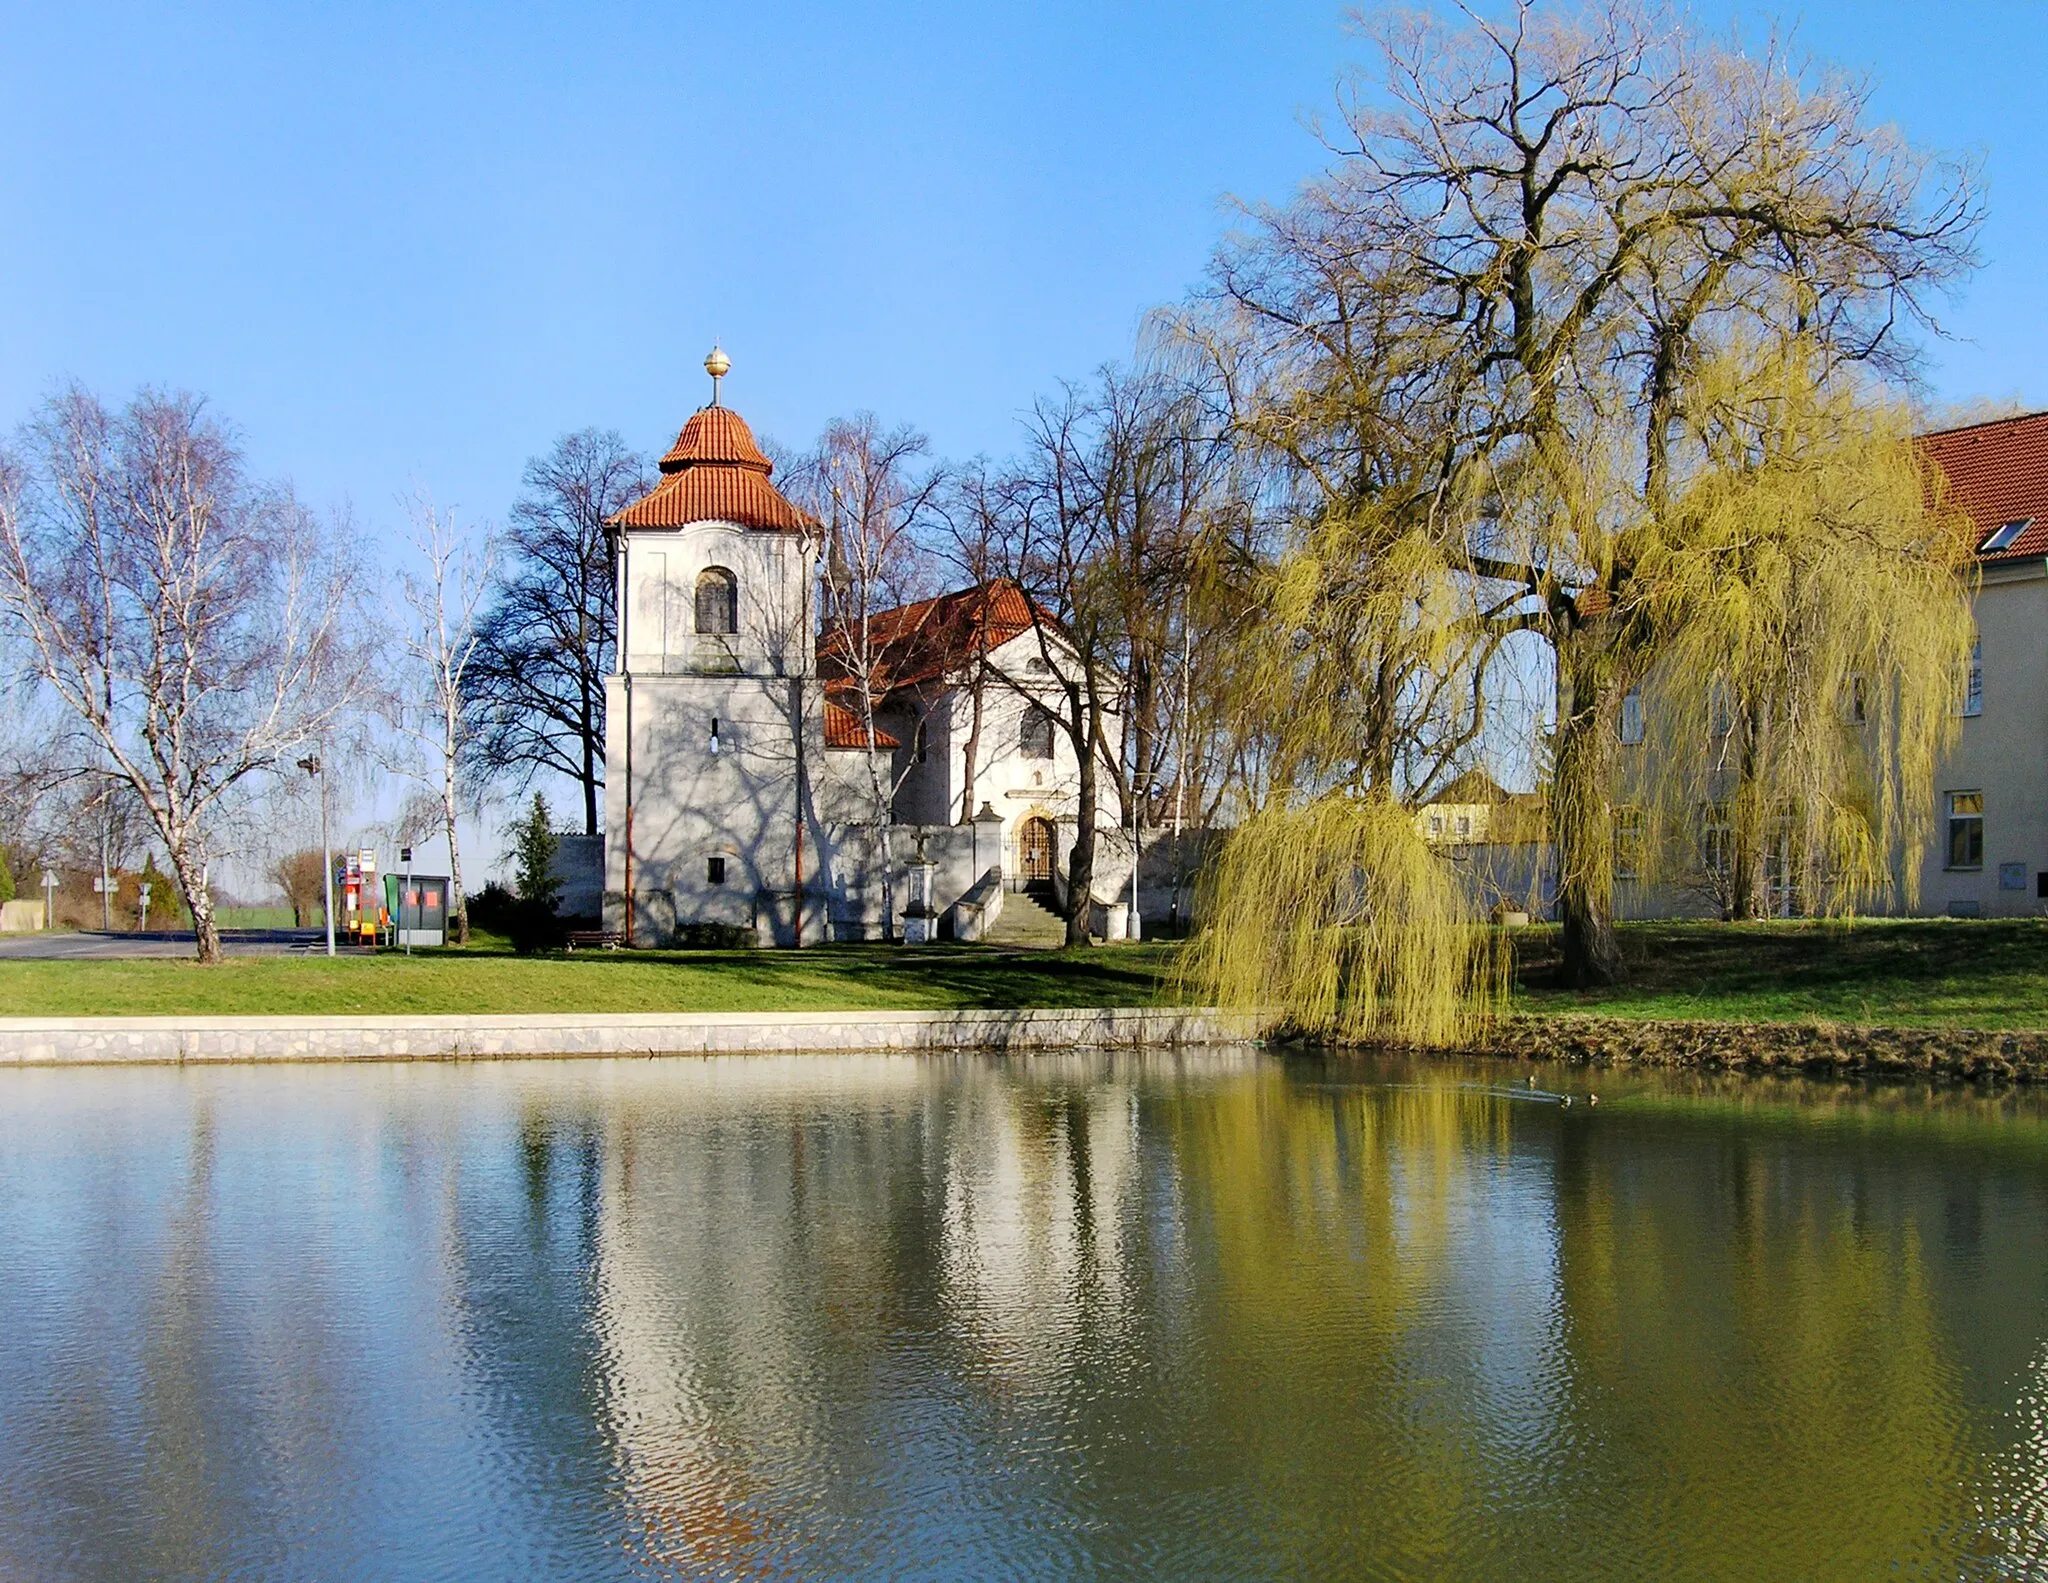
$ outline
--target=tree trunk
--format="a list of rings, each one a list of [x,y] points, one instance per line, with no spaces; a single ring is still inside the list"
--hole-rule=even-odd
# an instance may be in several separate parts
[[[594,711],[586,694],[583,718],[585,727],[582,735],[583,765],[582,781],[585,810],[585,835],[590,836],[598,834],[598,772],[596,766],[595,745],[591,723]]]
[[[963,824],[974,818],[974,795],[979,748],[982,729],[986,662],[977,662],[975,678],[971,686],[971,723],[963,754],[963,789],[960,819]]]
[[[169,848],[169,854],[182,898],[192,916],[195,930],[197,959],[200,963],[211,965],[221,961],[223,953],[210,895],[206,888],[203,868],[194,863],[186,846],[181,843]]]
[[[1562,928],[1563,978],[1570,987],[1587,988],[1619,982],[1623,967],[1613,921],[1614,816],[1612,802],[1611,668],[1600,636],[1582,629],[1569,634],[1559,645],[1558,729],[1551,801],[1551,822],[1558,867],[1557,911]]]
[[[453,928],[454,944],[465,947],[469,940],[469,924],[459,851],[453,781],[447,783],[444,793],[444,807],[445,825],[450,854],[450,882],[449,915]]]
[[[1067,881],[1066,947],[1088,946],[1096,840],[1098,792],[1096,771],[1090,731],[1072,732],[1079,760],[1076,839],[1069,858]],[[1084,718],[1077,698],[1074,703],[1076,719]]]

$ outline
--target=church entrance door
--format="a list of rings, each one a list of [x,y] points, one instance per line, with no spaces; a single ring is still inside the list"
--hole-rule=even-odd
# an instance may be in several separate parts
[[[1054,827],[1049,820],[1037,816],[1023,821],[1019,835],[1022,876],[1027,885],[1052,882],[1054,873]]]

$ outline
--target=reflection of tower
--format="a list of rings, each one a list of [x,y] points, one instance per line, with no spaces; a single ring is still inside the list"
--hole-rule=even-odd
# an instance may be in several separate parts
[[[804,685],[816,663],[809,604],[814,524],[774,487],[772,464],[743,418],[722,403],[722,383],[732,361],[716,346],[703,364],[712,381],[712,401],[692,415],[659,465],[661,478],[647,495],[613,516],[619,621],[617,665],[607,696],[607,829],[621,833],[607,853],[607,921],[640,944],[665,944],[678,924],[715,924],[787,936],[804,841],[798,822],[804,766],[823,756],[823,719]]]
[[[1146,1223],[1130,1200],[1137,1187],[1136,1094],[1130,1081],[1104,1081],[1100,1057],[1034,1062],[1029,1073],[886,1057],[833,1059],[734,1057],[634,1071],[616,1093],[595,1206],[592,1330],[605,1438],[616,1448],[618,1483],[658,1556],[699,1568],[742,1568],[748,1552],[825,1540],[788,1531],[815,1490],[785,1502],[786,1455],[834,1469],[888,1461],[875,1429],[922,1432],[929,1422],[896,1398],[907,1310],[945,1329],[918,1337],[918,1373],[943,1356],[962,1359],[972,1377],[1053,1389],[1073,1368],[1076,1336],[1122,1334],[1118,1311],[1129,1298],[1125,1236]],[[920,1376],[919,1387],[945,1399],[958,1381]],[[928,1208],[906,1217],[904,1189],[920,1191]]]

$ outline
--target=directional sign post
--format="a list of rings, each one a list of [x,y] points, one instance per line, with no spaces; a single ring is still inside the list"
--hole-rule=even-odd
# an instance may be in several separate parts
[[[54,929],[54,895],[59,883],[58,877],[53,870],[45,869],[42,875],[42,886],[46,893],[46,914],[45,929]]]
[[[145,882],[140,885],[140,932],[147,933],[147,927],[150,896],[152,887],[149,883]]]

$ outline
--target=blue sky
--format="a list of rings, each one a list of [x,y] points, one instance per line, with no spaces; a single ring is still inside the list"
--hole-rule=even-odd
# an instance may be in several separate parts
[[[834,415],[863,407],[923,426],[946,454],[1004,450],[1032,395],[1126,352],[1143,311],[1198,282],[1232,195],[1279,199],[1320,161],[1302,118],[1329,105],[1339,72],[1363,53],[1329,0],[1121,5],[829,6],[125,4],[0,4],[0,424],[68,376],[117,396],[146,381],[203,390],[243,430],[253,462],[325,504],[347,496],[367,523],[395,523],[394,495],[416,480],[473,514],[502,515],[524,459],[570,427],[604,424],[655,450],[705,396],[699,360],[716,334],[735,358],[727,396],[765,432],[796,444]],[[1992,185],[1986,268],[1950,316],[1963,340],[1936,350],[1936,394],[2048,397],[2037,366],[2048,337],[2043,6],[1860,4],[1745,12],[1748,28],[1792,22],[1810,50],[1876,75],[1879,110],[1920,144],[1982,151]]]

